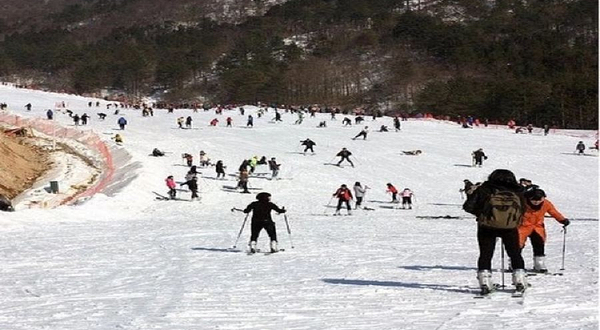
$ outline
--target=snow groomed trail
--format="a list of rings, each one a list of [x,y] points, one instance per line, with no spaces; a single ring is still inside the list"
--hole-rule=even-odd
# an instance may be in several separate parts
[[[120,110],[130,123],[122,134],[132,162],[142,163],[136,177],[113,198],[99,194],[80,206],[63,206],[52,210],[32,209],[0,214],[0,329],[491,329],[512,328],[539,329],[598,329],[598,158],[571,155],[578,140],[593,144],[595,131],[587,139],[558,135],[518,135],[504,129],[463,129],[451,123],[419,121],[403,122],[402,132],[374,133],[381,124],[392,126],[390,117],[346,128],[326,115],[305,119],[302,125],[294,125],[295,115],[283,114],[283,123],[271,124],[272,111],[257,119],[255,107],[246,107],[246,117],[232,110],[219,117],[212,112],[176,110],[174,115],[158,109],[153,117],[143,118],[138,110]],[[562,213],[573,220],[568,229],[564,276],[540,275],[528,278],[532,286],[523,299],[511,298],[508,292],[498,292],[489,299],[475,299],[477,247],[475,221],[460,208],[462,180],[482,181],[495,168],[507,168],[541,186]],[[222,185],[236,185],[234,176],[224,181],[214,180],[214,168],[202,169],[204,178],[200,180],[202,202],[156,201],[152,192],[166,193],[164,180],[168,174],[181,182],[187,169],[180,158],[183,152],[193,153],[196,160],[201,149],[214,161],[222,158],[229,173],[234,173],[243,159],[254,155],[274,157],[282,164],[278,182],[252,177],[249,186],[273,193],[273,202],[286,208],[295,246],[292,250],[283,217],[275,215],[280,245],[286,251],[270,255],[244,253],[249,235],[248,223],[238,245],[240,252],[230,251],[245,217],[231,207],[244,208],[255,196],[222,191]],[[24,116],[44,116],[44,110],[64,100],[74,112],[93,116],[89,126],[110,143],[119,116],[109,115],[104,122],[98,121],[95,112],[113,113],[104,107],[88,109],[85,97],[13,89],[0,86],[0,100],[7,102],[11,111]],[[371,187],[363,203],[376,211],[355,210],[352,216],[333,217],[331,194],[343,183],[352,186],[356,180]],[[547,264],[551,272],[560,271],[563,229],[552,219],[547,219]],[[387,181],[413,190],[417,198],[413,210],[382,209],[391,198],[384,192]],[[356,168],[325,166],[343,146],[353,152]],[[470,152],[481,147],[489,157],[482,168],[470,168]],[[299,154],[299,141],[309,137],[317,143],[315,156]],[[196,129],[177,130],[176,117],[192,115]],[[222,124],[228,115],[234,119],[234,128],[208,127],[208,122],[217,116]],[[367,140],[350,140],[365,124],[373,130]],[[147,156],[154,147],[172,152],[161,158]],[[527,267],[531,267],[532,254],[530,245],[523,250]],[[402,156],[401,150],[424,150],[421,156]],[[244,128],[247,114],[255,116],[255,128]],[[269,238],[262,232],[258,246],[266,251]],[[62,125],[73,125],[67,115],[56,115]],[[448,215],[460,219],[433,219],[416,217]],[[494,268],[500,268],[499,245],[494,258]],[[328,128],[315,128],[320,120],[327,120]],[[34,107],[30,113],[22,108],[29,101]],[[501,282],[501,272],[494,272],[494,282]],[[257,172],[268,172],[267,166],[259,166]],[[505,282],[510,288],[510,274],[506,274]],[[189,192],[179,192],[183,198],[189,198]]]

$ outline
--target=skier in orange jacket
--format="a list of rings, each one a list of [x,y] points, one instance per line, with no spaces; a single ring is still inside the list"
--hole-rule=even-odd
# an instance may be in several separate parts
[[[528,237],[532,245],[534,257],[534,270],[543,273],[548,272],[545,263],[545,254],[544,247],[546,239],[546,233],[544,225],[544,217],[547,212],[565,227],[569,225],[570,221],[561,214],[550,201],[546,199],[545,192],[537,187],[533,187],[525,192],[526,206],[526,210],[522,219],[522,224],[518,227],[521,250],[525,247],[526,242]]]

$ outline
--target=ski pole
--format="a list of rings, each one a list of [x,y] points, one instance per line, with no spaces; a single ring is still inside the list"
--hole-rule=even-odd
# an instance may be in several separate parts
[[[238,211],[239,212],[243,212],[243,210],[235,207],[234,206],[231,210],[231,212]]]
[[[333,164],[333,162],[337,156],[335,156],[327,163],[332,164]]]
[[[237,247],[237,243],[243,231],[244,227],[249,215],[249,212],[245,217],[242,225],[239,232],[235,242],[233,246],[233,248],[235,248]]]
[[[284,219],[286,224],[287,230],[287,231],[289,235],[291,246],[292,250],[294,247],[294,246],[292,238],[291,230],[289,224],[288,219],[286,214],[284,214]]]
[[[501,266],[502,278],[502,282],[501,287],[504,288],[505,286],[505,271],[504,264],[505,266],[504,255],[504,248],[503,239],[501,239]]]
[[[325,208],[323,213],[326,214],[327,212],[327,208],[329,207],[335,196],[332,196],[328,203],[327,204]]]
[[[563,227],[563,238],[562,255],[562,262],[560,270],[565,270],[565,260],[566,242],[566,236],[567,232],[566,227]]]

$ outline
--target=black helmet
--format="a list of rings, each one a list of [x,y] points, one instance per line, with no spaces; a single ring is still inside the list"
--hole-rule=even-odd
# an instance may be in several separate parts
[[[266,192],[261,192],[256,195],[256,199],[260,201],[268,201],[271,196],[271,194]]]
[[[526,189],[524,193],[524,195],[527,199],[534,200],[540,200],[546,196],[545,192],[537,186],[533,184],[532,188]]]

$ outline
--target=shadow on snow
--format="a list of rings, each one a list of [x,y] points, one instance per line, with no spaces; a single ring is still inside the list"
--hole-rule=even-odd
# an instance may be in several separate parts
[[[363,280],[333,279],[331,278],[326,278],[321,280],[326,283],[333,284],[349,285],[368,286],[398,287],[418,289],[441,290],[442,291],[472,294],[475,289],[467,287],[460,287],[448,285],[440,284],[405,283],[403,282],[385,281]]]

